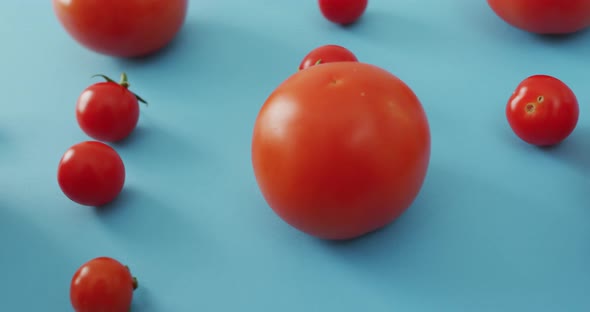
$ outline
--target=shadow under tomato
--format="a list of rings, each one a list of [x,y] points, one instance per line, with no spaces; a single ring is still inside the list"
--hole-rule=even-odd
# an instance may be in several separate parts
[[[143,284],[139,284],[139,286],[135,291],[133,299],[131,308],[131,312],[137,311],[146,312],[159,312],[164,310],[154,297],[154,296],[149,285],[145,286]]]
[[[553,44],[564,45],[562,44],[578,41],[585,40],[590,33],[590,29],[584,29],[574,33],[564,34],[530,34],[534,39],[540,41],[544,43]]]
[[[111,144],[115,148],[119,149],[140,147],[142,141],[146,139],[146,136],[149,137],[150,128],[148,128],[142,124],[138,124],[137,126],[129,136],[122,140]]]
[[[551,281],[564,276],[571,278],[581,269],[580,264],[590,261],[590,252],[579,252],[579,245],[590,232],[584,221],[580,220],[580,213],[585,214],[584,220],[590,218],[590,210],[583,212],[577,207],[561,207],[554,195],[538,196],[523,196],[528,185],[521,185],[521,190],[508,182],[503,185],[494,183],[487,178],[456,168],[444,168],[434,165],[429,172],[429,177],[413,206],[394,223],[380,231],[357,240],[342,242],[318,242],[335,262],[346,265],[359,279],[358,283],[371,287],[375,292],[393,300],[405,300],[427,296],[443,296],[447,298],[473,298],[474,302],[454,302],[473,306],[482,293],[495,293],[501,298],[511,295],[520,289],[537,288],[531,291],[544,291],[543,285],[551,285]],[[578,264],[561,272],[546,269],[553,264],[566,262]],[[436,303],[430,303],[430,309],[436,307]]]
[[[163,304],[161,300],[157,300],[150,294],[157,293],[169,293],[173,290],[191,292],[181,287],[190,281],[199,280],[200,269],[195,269],[190,271],[182,270],[182,276],[177,276],[181,267],[194,267],[194,264],[210,257],[217,257],[215,247],[215,237],[208,236],[206,232],[207,227],[203,225],[197,209],[182,210],[179,206],[187,204],[186,199],[175,199],[163,190],[159,194],[154,194],[135,188],[127,187],[118,200],[112,203],[110,207],[97,213],[102,224],[118,243],[136,257],[141,257],[141,267],[134,266],[140,284],[138,304],[142,304],[142,310],[148,306],[152,306],[149,311],[157,311],[156,307]],[[201,254],[205,245],[209,247],[206,255]],[[211,268],[203,267],[203,271]]]
[[[567,138],[559,144],[553,146],[538,148],[541,152],[545,152],[552,156],[562,160],[569,164],[581,173],[590,178],[590,139],[590,127],[585,127],[583,126],[578,128]]]

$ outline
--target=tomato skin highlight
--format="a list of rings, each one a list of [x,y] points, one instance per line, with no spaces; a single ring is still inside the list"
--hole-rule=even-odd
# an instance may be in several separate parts
[[[579,117],[579,105],[575,94],[567,85],[557,78],[547,75],[533,75],[523,80],[517,87],[509,99],[505,111],[507,120],[514,133],[522,140],[530,144],[538,146],[550,146],[558,144],[564,140],[575,130]]]
[[[386,226],[402,214],[412,203],[420,190],[426,175],[430,157],[430,132],[427,117],[417,97],[403,81],[377,66],[359,62],[335,62],[311,67],[288,78],[271,93],[260,110],[254,126],[252,144],[252,163],[257,183],[265,200],[278,216],[297,229],[318,238],[336,240],[353,239]]]
[[[349,50],[343,47],[338,45],[331,44],[329,45],[324,45],[316,48],[311,51],[304,57],[299,66],[299,71],[316,65],[334,62],[346,62],[344,61],[356,62],[358,61],[357,57]]]
[[[70,287],[70,299],[72,306],[76,312],[130,312],[133,297],[133,293],[137,286],[137,281],[132,275],[129,269],[118,261],[109,257],[97,257],[85,263],[79,268],[75,272],[71,280]]]
[[[61,25],[72,38],[84,47],[101,54],[117,57],[141,57],[157,52],[169,44],[176,36],[184,24],[188,9],[188,0],[103,0],[99,1],[79,0],[52,0],[54,12]]]
[[[98,141],[86,141],[74,145],[67,150],[62,157],[59,162],[57,175],[58,183],[63,193],[71,200],[81,205],[90,206],[102,206],[108,204],[118,197],[124,186],[125,180],[125,166],[119,154],[110,146]]]
[[[136,96],[125,87],[115,82],[101,82],[92,85],[84,90],[79,97],[76,106],[76,119],[80,127],[87,135],[96,140],[107,142],[118,142],[128,137],[136,127],[139,119],[139,105]]]
[[[512,26],[531,33],[546,35],[558,35],[571,34],[586,29],[590,26],[590,0],[585,0],[487,0],[489,6],[497,16],[507,23]]]
[[[347,25],[355,23],[364,13],[368,5],[368,0],[318,0],[318,5],[323,16],[328,20],[336,24]]]

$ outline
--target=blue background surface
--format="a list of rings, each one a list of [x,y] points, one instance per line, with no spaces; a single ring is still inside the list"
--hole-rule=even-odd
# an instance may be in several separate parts
[[[398,311],[411,312],[434,311],[590,311],[590,272],[590,128],[588,63],[590,36],[588,32],[566,39],[545,39],[519,31],[498,20],[483,0],[371,0],[363,19],[354,27],[342,28],[323,19],[314,1],[192,1],[186,24],[174,44],[156,57],[131,61],[102,56],[82,48],[66,34],[56,20],[49,1],[0,1],[1,66],[0,85],[0,311],[70,311],[69,285],[73,272],[84,262],[96,256],[112,256],[128,264],[141,282],[134,299],[135,311]],[[419,96],[428,115],[432,133],[432,157],[426,181],[416,202],[399,220],[379,233],[346,243],[330,243],[311,238],[286,225],[267,207],[256,185],[250,163],[251,132],[256,113],[270,92],[296,69],[304,55],[317,46],[331,43],[347,46],[363,61],[379,65],[405,80]],[[74,104],[81,91],[96,80],[89,77],[97,72],[116,77],[126,70],[134,90],[151,103],[142,109],[139,127],[128,142],[115,145],[127,167],[126,188],[112,208],[102,212],[72,203],[61,193],[56,180],[57,162],[69,146],[88,139],[75,123]],[[558,148],[543,150],[528,146],[514,136],[504,118],[505,103],[516,85],[527,76],[539,73],[554,75],[568,84],[578,96],[581,114],[577,130]]]

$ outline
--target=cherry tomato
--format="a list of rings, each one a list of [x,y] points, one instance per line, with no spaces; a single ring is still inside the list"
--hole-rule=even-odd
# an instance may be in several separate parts
[[[89,206],[102,206],[113,201],[119,194],[122,190],[125,180],[125,166],[119,154],[111,147],[101,142],[93,141],[85,141],[72,146],[64,154],[59,162],[58,171],[58,182],[61,189],[66,196],[73,201],[79,204]]]
[[[341,46],[337,45],[324,45],[314,49],[306,55],[300,64],[299,70],[302,70],[312,66],[321,64],[325,63],[345,61],[356,62],[359,60],[357,58],[353,53],[347,49]]]
[[[579,116],[579,108],[577,98],[571,89],[559,79],[546,75],[533,75],[523,80],[510,97],[505,111],[508,122],[515,134],[524,141],[530,144],[540,146],[548,146],[557,144],[566,139],[574,130],[577,124]]]
[[[52,0],[54,11],[58,20],[69,35],[83,46],[98,53],[118,57],[139,57],[154,53],[166,46],[172,41],[181,28],[186,18],[188,6],[188,0],[104,0],[97,1],[79,0]]]
[[[70,288],[70,298],[72,306],[76,312],[129,312],[133,298],[133,294],[138,285],[137,279],[133,277],[128,267],[113,258],[105,257],[97,257],[83,264],[75,273],[72,278]]]
[[[413,202],[424,181],[430,158],[430,132],[427,117],[418,98],[404,82],[390,73],[376,66],[360,62],[333,62],[298,71],[278,86],[270,95],[261,108],[255,122],[251,144],[252,162],[256,180],[263,196],[271,208],[287,223],[304,232],[323,239],[353,239],[383,227],[401,215]]]
[[[107,81],[94,84],[84,90],[79,97],[76,106],[76,115],[77,121],[80,127],[87,135],[96,140],[110,142],[116,142],[127,138],[135,128],[138,122],[139,116],[139,108],[138,101],[146,103],[143,99],[128,90],[129,84],[125,73],[122,73],[121,82],[117,83],[107,77],[102,75]]]
[[[503,21],[515,27],[532,33],[543,34],[570,34],[584,29],[590,26],[590,0],[492,0],[487,0],[489,6]]]
[[[321,12],[326,19],[336,24],[347,25],[356,22],[364,13],[368,5],[368,0],[318,0],[319,7]]]

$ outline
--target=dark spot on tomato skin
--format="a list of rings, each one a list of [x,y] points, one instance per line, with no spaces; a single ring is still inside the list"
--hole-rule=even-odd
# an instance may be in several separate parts
[[[525,106],[525,109],[528,114],[529,113],[534,113],[534,112],[536,108],[535,104],[531,103],[530,103]]]
[[[335,86],[339,85],[343,83],[343,80],[341,79],[336,78],[332,78],[330,82],[330,85]]]
[[[542,103],[544,100],[544,96],[541,95],[537,97],[537,101],[538,103]]]

